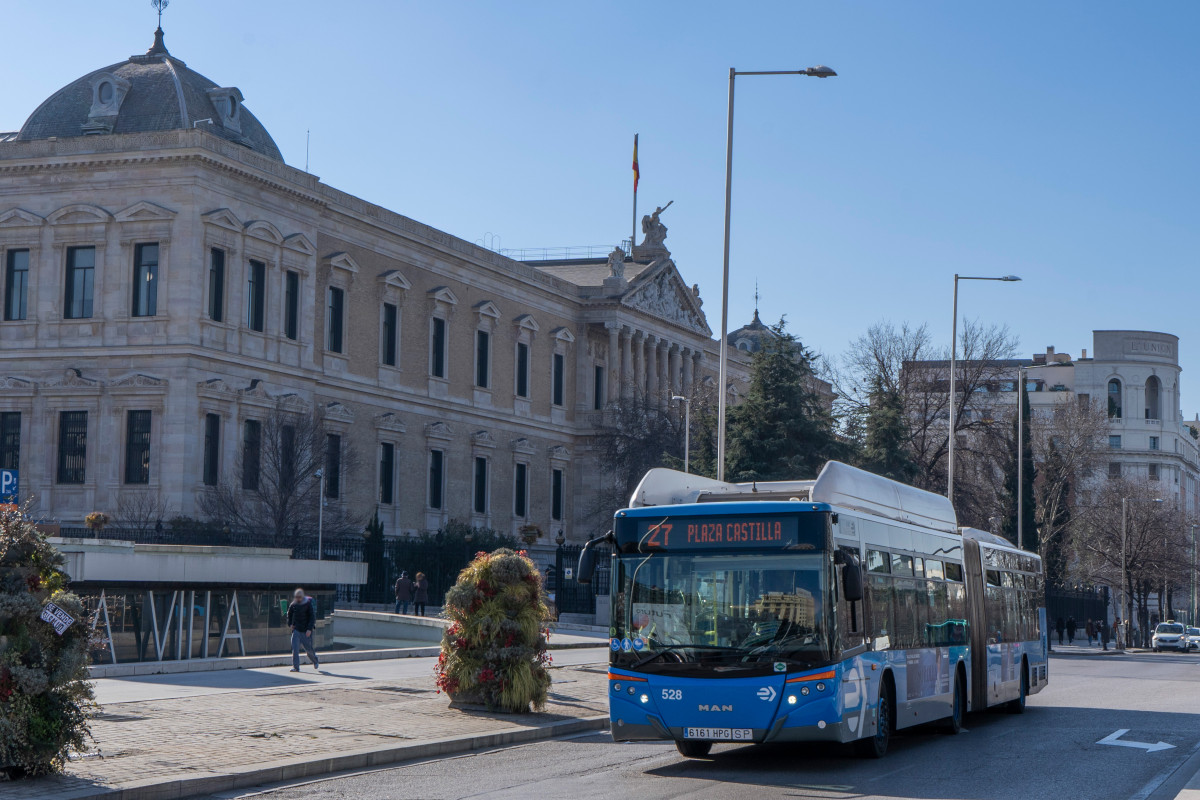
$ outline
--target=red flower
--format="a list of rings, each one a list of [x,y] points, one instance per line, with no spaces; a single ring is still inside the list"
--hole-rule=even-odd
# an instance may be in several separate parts
[[[41,589],[42,585],[42,581],[40,575],[32,574],[26,577],[26,582],[30,592],[35,592]]]
[[[9,670],[6,667],[0,674],[0,702],[6,701],[15,693],[15,685]]]

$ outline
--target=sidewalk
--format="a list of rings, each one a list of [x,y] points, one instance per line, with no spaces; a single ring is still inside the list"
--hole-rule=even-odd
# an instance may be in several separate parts
[[[1116,649],[1110,641],[1107,652],[1099,644],[1091,645],[1087,645],[1086,638],[1080,643],[1078,641],[1074,644],[1051,644],[1051,654],[1056,655],[1087,656],[1106,655],[1116,655],[1122,652]]]
[[[156,800],[224,791],[266,783],[558,736],[606,727],[606,667],[602,664],[553,668],[550,701],[542,714],[512,715],[450,710],[446,696],[435,694],[431,660],[428,674],[385,680],[362,679],[351,683],[251,690],[194,697],[108,704],[92,726],[97,749],[69,764],[66,775],[36,780],[0,783],[0,795],[7,800]]]

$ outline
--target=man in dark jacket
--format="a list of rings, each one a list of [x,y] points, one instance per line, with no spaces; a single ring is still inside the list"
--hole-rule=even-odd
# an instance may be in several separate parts
[[[300,649],[303,647],[314,668],[319,670],[319,662],[313,644],[312,637],[316,622],[315,602],[312,597],[307,597],[302,588],[297,588],[294,593],[294,598],[287,610],[287,621],[291,631],[291,642],[293,663],[292,672],[300,672]]]
[[[395,603],[394,613],[399,614],[407,614],[409,605],[413,599],[413,581],[408,576],[407,571],[401,571],[394,585]]]

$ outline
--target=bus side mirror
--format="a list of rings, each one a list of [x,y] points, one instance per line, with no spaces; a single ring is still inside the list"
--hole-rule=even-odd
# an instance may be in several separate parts
[[[581,584],[591,584],[595,569],[595,554],[591,547],[591,542],[587,542],[581,551],[576,572],[576,581]]]
[[[845,553],[841,559],[843,564],[842,577],[842,590],[843,598],[849,602],[857,602],[863,600],[863,579],[860,561],[856,555]],[[843,555],[843,551],[839,551],[839,555]]]

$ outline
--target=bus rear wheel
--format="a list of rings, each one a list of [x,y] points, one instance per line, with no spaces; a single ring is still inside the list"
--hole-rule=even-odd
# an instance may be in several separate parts
[[[892,730],[892,699],[893,695],[890,681],[886,677],[880,688],[880,695],[876,711],[877,727],[874,735],[855,742],[857,752],[861,757],[879,759],[885,755],[889,747]]]
[[[1021,668],[1019,695],[1016,699],[1010,701],[1007,705],[1007,711],[1012,714],[1020,714],[1024,712],[1026,704],[1026,700],[1028,692],[1028,666],[1023,662]]]
[[[676,741],[676,746],[679,753],[686,758],[704,758],[708,756],[714,743],[710,742],[686,740]]]
[[[961,669],[956,671],[954,682],[954,691],[952,703],[952,714],[943,722],[943,732],[952,735],[957,735],[962,731],[965,715],[965,691]]]

